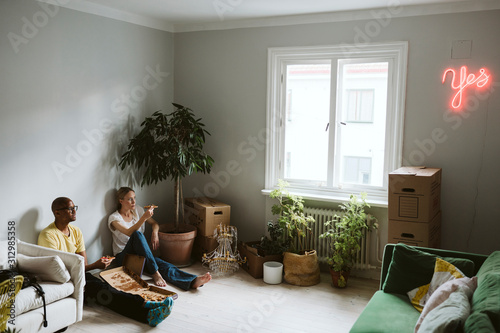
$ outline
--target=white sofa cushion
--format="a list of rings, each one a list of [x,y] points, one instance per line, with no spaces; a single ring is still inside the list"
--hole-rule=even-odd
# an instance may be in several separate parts
[[[16,328],[16,332],[25,333],[37,332],[38,333],[52,333],[57,331],[74,323],[77,317],[77,300],[71,297],[67,297],[63,299],[47,305],[47,314],[48,326],[43,328],[43,307],[26,312],[19,316],[16,316],[13,323],[8,325],[7,327]],[[66,333],[70,332],[74,333],[76,332],[69,327]]]
[[[44,256],[32,257],[21,254],[18,254],[17,259],[17,263],[19,271],[31,273],[35,275],[43,281],[49,281],[61,283],[65,283],[69,281],[71,277],[69,273],[61,259],[57,256]]]
[[[0,269],[8,269],[8,261],[7,252],[8,254],[7,247],[7,241],[5,240],[0,240]]]
[[[16,316],[28,311],[38,308],[43,306],[43,300],[38,294],[34,287],[28,287],[21,290],[15,299]],[[45,298],[46,304],[49,304],[69,296],[73,294],[74,290],[74,286],[73,283],[69,282],[63,284],[51,282],[40,283],[40,285],[43,289],[45,293]]]

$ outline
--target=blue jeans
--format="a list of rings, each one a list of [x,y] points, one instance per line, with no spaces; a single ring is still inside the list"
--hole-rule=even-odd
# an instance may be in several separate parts
[[[189,290],[193,282],[197,276],[183,271],[177,268],[176,266],[161,259],[153,256],[145,237],[141,232],[135,231],[130,237],[123,251],[117,254],[114,261],[117,265],[122,266],[126,254],[133,254],[142,256],[146,258],[145,269],[148,274],[153,274],[158,270],[165,281],[184,290]]]

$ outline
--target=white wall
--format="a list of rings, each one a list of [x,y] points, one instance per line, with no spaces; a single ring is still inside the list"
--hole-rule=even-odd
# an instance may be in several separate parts
[[[75,224],[83,230],[89,260],[95,260],[103,253],[111,253],[111,236],[106,225],[108,215],[115,209],[113,188],[132,183],[118,170],[116,165],[132,133],[136,132],[143,118],[157,110],[170,111],[173,98],[173,37],[171,33],[151,29],[97,16],[51,6],[44,10],[38,1],[0,1],[0,157],[0,181],[2,185],[0,217],[0,236],[6,234],[8,220],[15,220],[17,236],[24,241],[36,243],[39,231],[53,221],[50,204],[57,196],[69,196],[79,207]],[[170,187],[166,183],[156,188],[137,188],[139,202],[148,203],[153,201],[158,204],[170,195]]]
[[[498,248],[497,237],[500,233],[498,175],[500,132],[493,127],[499,123],[500,44],[495,33],[500,28],[499,11],[441,15],[276,27],[173,34],[65,9],[46,11],[34,0],[0,1],[0,182],[2,186],[0,217],[3,238],[9,220],[15,220],[18,238],[35,243],[39,231],[54,220],[49,206],[56,196],[70,196],[80,208],[76,224],[83,230],[91,260],[110,250],[110,236],[105,225],[106,217],[114,210],[113,189],[130,182],[127,177],[116,169],[116,164],[131,133],[136,131],[142,118],[160,109],[169,112],[175,94],[175,101],[192,108],[203,120],[212,134],[207,141],[207,150],[216,161],[212,175],[196,175],[185,179],[185,196],[206,194],[232,205],[231,223],[238,227],[240,240],[256,240],[264,233],[272,202],[259,192],[264,187],[267,54],[268,47],[408,40],[410,46],[404,145],[404,158],[411,163],[443,168],[442,208],[443,212],[443,247],[486,253]],[[464,64],[476,69],[485,65],[492,72],[495,90],[469,111],[445,117],[452,92],[448,84],[441,84],[442,71],[449,66],[457,68]],[[171,216],[172,183],[164,183],[138,190],[139,201],[161,205],[156,216],[161,224]],[[472,40],[471,59],[451,59],[451,43],[455,40]],[[144,80],[157,66],[164,76],[155,88],[144,90]],[[382,244],[387,240],[387,209],[376,207],[370,211],[381,220]],[[10,32],[20,37],[17,54],[8,37]],[[433,131],[437,131],[440,143],[431,142]],[[146,84],[150,87],[156,82],[147,78]],[[59,162],[59,177],[53,166]],[[80,151],[78,158],[69,151]],[[326,206],[319,202],[312,202],[314,206]],[[338,204],[325,204],[336,209]]]
[[[499,223],[500,177],[498,173],[500,132],[495,129],[500,119],[500,42],[495,32],[500,30],[500,11],[481,12],[399,18],[391,18],[390,14],[383,19],[277,27],[182,33],[175,34],[175,100],[193,108],[205,121],[212,135],[208,140],[207,148],[217,162],[212,177],[195,176],[185,181],[185,194],[205,193],[228,203],[232,208],[231,223],[238,227],[240,238],[244,240],[257,239],[263,234],[271,203],[260,193],[264,186],[265,151],[263,137],[259,138],[266,126],[266,105],[267,51],[269,47],[335,44],[349,44],[384,41],[409,41],[409,60],[403,158],[410,164],[443,168],[442,201],[443,220],[442,227],[442,246],[451,249],[488,253],[498,248]],[[461,65],[467,65],[476,71],[485,65],[493,74],[493,90],[483,99],[475,98],[479,103],[461,113],[449,115],[448,111],[452,93],[449,80],[443,85],[440,80],[444,69],[450,66],[458,69]],[[472,40],[472,51],[470,59],[451,59],[451,45],[454,40]],[[372,211],[381,221],[382,244],[387,241],[387,209],[375,207]],[[335,209],[338,204],[324,204]],[[474,97],[474,88],[467,93]]]

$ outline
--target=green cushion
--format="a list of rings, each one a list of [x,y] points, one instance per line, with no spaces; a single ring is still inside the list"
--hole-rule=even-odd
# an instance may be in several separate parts
[[[392,332],[397,333],[413,333],[415,325],[420,315],[420,313],[411,305],[407,296],[386,293],[380,290],[375,293],[351,329],[350,333],[364,333],[368,332],[373,333],[388,333]]]
[[[489,321],[488,325],[493,326],[496,331],[500,333],[500,273],[492,273],[491,271],[487,274],[482,274],[480,278],[478,278],[478,286],[472,297],[472,315],[467,319],[466,326],[470,327],[474,327],[475,325],[474,321],[478,318],[485,322]],[[480,332],[478,331],[470,330],[473,332]],[[482,315],[486,315],[486,317]]]
[[[442,257],[421,251],[407,245],[401,243],[394,246],[393,252],[387,275],[382,288],[386,293],[396,293],[406,295],[407,292],[426,284],[430,283],[434,272],[436,258],[440,258],[454,265],[468,277],[472,276],[474,272],[474,263],[472,260],[460,258]]]
[[[467,319],[465,323],[464,332],[467,333],[495,333],[495,329],[492,324],[488,316],[484,313],[477,312],[473,312]]]
[[[500,251],[496,251],[491,254],[488,257],[483,264],[479,270],[477,274],[478,278],[480,278],[484,275],[490,273],[500,273]]]

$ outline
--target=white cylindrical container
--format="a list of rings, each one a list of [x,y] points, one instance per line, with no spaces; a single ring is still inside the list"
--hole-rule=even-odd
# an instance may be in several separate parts
[[[273,261],[268,261],[263,264],[263,280],[265,283],[272,284],[278,284],[282,282],[282,280],[283,264],[279,262]]]

